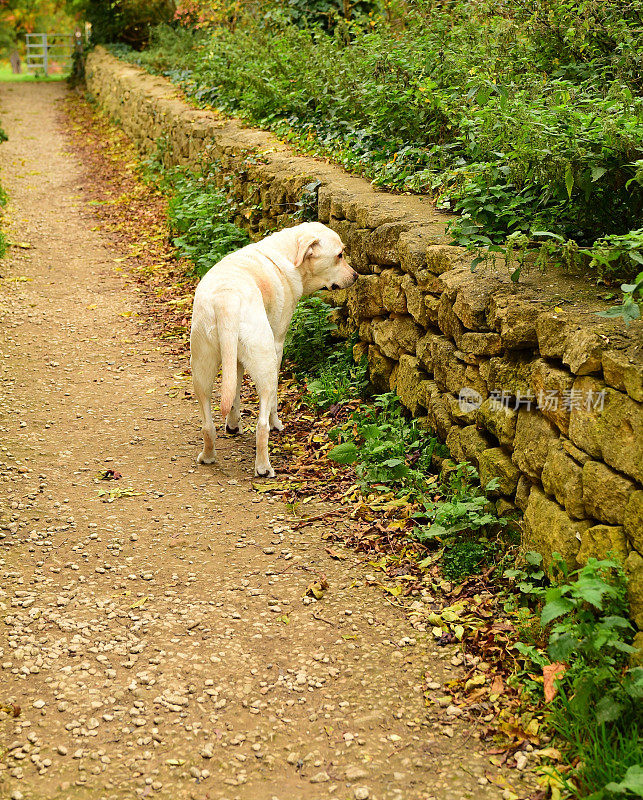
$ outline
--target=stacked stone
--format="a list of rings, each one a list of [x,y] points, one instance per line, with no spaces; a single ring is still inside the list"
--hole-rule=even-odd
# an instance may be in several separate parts
[[[273,136],[187,105],[168,82],[121,63],[98,48],[87,60],[87,81],[89,90],[145,152],[164,142],[166,163],[196,166],[214,159],[220,167],[218,182],[243,208],[236,221],[255,235],[292,223],[308,183],[319,181],[317,217],[343,236],[352,264],[361,276],[351,289],[332,293],[340,329],[346,336],[358,332],[357,359],[366,354],[372,382],[379,391],[395,390],[412,415],[446,442],[455,461],[467,460],[477,467],[483,485],[497,477],[499,509],[517,507],[524,512],[524,547],[542,552],[547,566],[558,551],[572,567],[611,552],[622,559],[630,576],[630,596],[634,621],[643,632],[643,322],[602,321],[592,287],[563,275],[530,273],[526,285],[513,286],[506,270],[486,268],[472,273],[468,252],[452,245],[444,229],[451,218],[437,211],[427,198],[378,192],[366,181],[346,174],[340,167],[297,155]],[[478,401],[462,403],[462,392]],[[572,300],[559,307],[561,293]]]

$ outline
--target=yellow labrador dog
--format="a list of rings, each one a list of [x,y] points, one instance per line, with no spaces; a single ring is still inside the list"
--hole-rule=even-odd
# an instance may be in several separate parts
[[[336,233],[321,223],[309,222],[282,230],[226,256],[207,273],[197,287],[194,299],[191,332],[191,363],[194,388],[201,412],[204,446],[196,461],[207,464],[215,461],[215,433],[210,402],[215,377],[221,365],[222,372],[220,409],[229,433],[240,433],[240,388],[244,371],[248,372],[256,386],[259,402],[256,442],[255,476],[274,477],[268,454],[269,429],[283,429],[277,413],[277,385],[285,338],[296,304],[303,295],[309,295],[324,287],[335,289],[351,286],[358,277],[344,258],[342,241]]]

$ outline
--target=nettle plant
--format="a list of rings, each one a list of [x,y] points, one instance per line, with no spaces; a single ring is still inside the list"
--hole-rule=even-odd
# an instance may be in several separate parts
[[[331,438],[338,443],[328,454],[330,459],[341,464],[355,464],[358,477],[364,491],[387,491],[392,489],[400,495],[408,495],[410,499],[420,499],[429,486],[431,460],[436,448],[442,447],[435,437],[420,429],[413,420],[409,420],[404,416],[399,398],[393,392],[377,396],[372,407],[364,407],[353,413],[346,425],[330,432]]]
[[[633,264],[635,268],[643,267],[643,227],[625,234],[606,236],[598,240],[592,249],[585,252],[593,258],[589,265],[605,273],[613,272],[619,268],[631,268]],[[614,305],[604,312],[600,312],[598,316],[610,318],[621,317],[628,323],[641,317],[641,310],[643,306],[643,271],[639,271],[632,283],[622,283],[620,287],[623,294],[622,304]]]
[[[369,386],[367,361],[365,357],[357,365],[353,359],[352,350],[356,340],[337,342],[337,325],[332,320],[333,308],[318,297],[313,296],[302,299],[297,305],[285,343],[284,356],[298,380],[305,381],[307,392],[305,396],[312,404],[321,408],[326,408],[366,394]]]
[[[458,580],[479,571],[495,559],[503,551],[497,547],[497,538],[513,525],[511,519],[498,516],[489,494],[497,490],[499,481],[495,478],[484,486],[480,485],[478,471],[470,464],[465,462],[458,465],[441,487],[444,496],[437,500],[425,497],[422,503],[422,509],[412,515],[418,524],[411,535],[423,545],[442,548],[441,569],[446,578]]]
[[[173,186],[173,191],[168,204],[168,218],[173,236],[173,243],[181,255],[194,263],[194,272],[201,277],[223,257],[229,253],[248,244],[250,240],[248,234],[233,223],[231,219],[234,213],[234,207],[223,191],[217,188],[207,175],[196,175],[187,172],[177,174]]]
[[[631,659],[638,651],[632,644],[635,631],[627,616],[627,581],[620,562],[610,559],[589,559],[586,565],[575,571],[570,571],[560,556],[555,554],[551,581],[546,580],[540,553],[526,553],[525,567],[505,571],[505,576],[516,583],[516,587],[528,605],[541,604],[540,618],[541,634],[548,641],[544,648],[518,641],[515,648],[524,658],[528,674],[550,668],[555,670],[558,693],[549,704],[549,722],[561,736],[578,765],[574,784],[567,786],[577,795],[595,800],[605,800],[622,796],[643,796],[642,772],[636,772],[642,757],[640,721],[643,717],[643,667],[631,665]]]

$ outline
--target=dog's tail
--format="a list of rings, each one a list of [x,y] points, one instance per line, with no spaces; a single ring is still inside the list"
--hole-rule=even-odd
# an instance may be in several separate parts
[[[229,302],[225,307],[220,306],[216,309],[217,329],[220,347],[222,376],[221,385],[221,396],[220,409],[224,420],[230,412],[236,395],[237,385],[237,355],[240,315],[240,303]]]

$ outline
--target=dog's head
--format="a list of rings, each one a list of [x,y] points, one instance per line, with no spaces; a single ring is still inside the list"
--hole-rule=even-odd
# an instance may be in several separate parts
[[[293,263],[300,270],[305,295],[309,295],[322,288],[333,289],[347,288],[357,280],[357,274],[349,265],[344,256],[344,246],[338,234],[320,222],[310,222],[299,225],[292,229],[295,236],[296,250]]]

